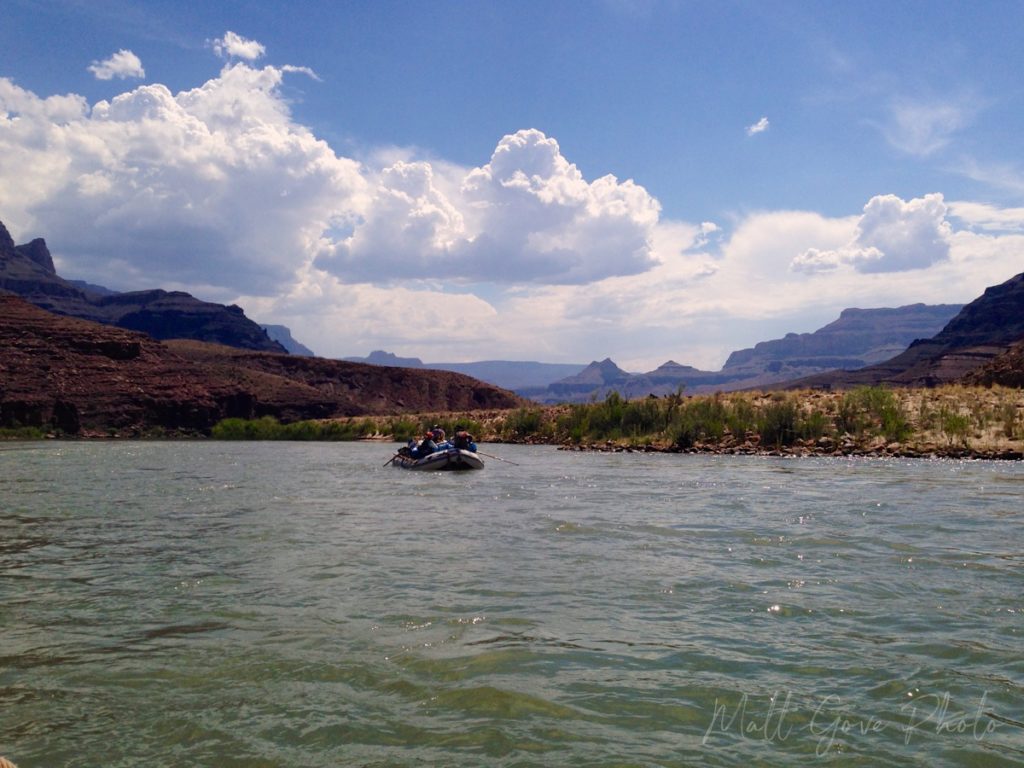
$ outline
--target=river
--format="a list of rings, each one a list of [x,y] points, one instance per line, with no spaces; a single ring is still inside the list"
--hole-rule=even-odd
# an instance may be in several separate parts
[[[492,456],[483,472],[420,474],[386,467],[390,443],[96,442],[0,443],[0,753],[24,768],[43,766],[733,766],[1024,765],[1024,467],[1021,463],[580,453],[545,447],[482,445]]]

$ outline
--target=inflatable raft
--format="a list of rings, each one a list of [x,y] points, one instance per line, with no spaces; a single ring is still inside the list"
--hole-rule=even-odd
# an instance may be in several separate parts
[[[469,450],[451,447],[437,451],[423,458],[415,458],[399,454],[395,455],[391,461],[394,466],[409,470],[426,471],[447,471],[478,470],[484,468],[484,462],[477,453]]]

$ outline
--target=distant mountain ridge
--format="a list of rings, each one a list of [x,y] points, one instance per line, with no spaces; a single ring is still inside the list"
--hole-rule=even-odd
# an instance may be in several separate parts
[[[365,358],[351,357],[345,360],[372,364],[457,371],[505,388],[540,403],[581,402],[603,397],[613,390],[628,398],[675,393],[681,387],[690,394],[767,387],[840,368],[857,369],[886,360],[906,349],[916,340],[933,336],[963,308],[960,304],[928,305],[920,303],[893,308],[845,308],[834,321],[811,333],[794,333],[731,353],[721,371],[706,371],[670,360],[652,371],[638,374],[626,372],[608,358],[585,365],[564,365],[529,362],[489,361],[466,363],[424,363],[417,357],[401,357],[378,349]]]
[[[375,350],[365,357],[346,357],[341,359],[347,362],[357,362],[366,364],[390,367],[421,368],[425,366],[420,358],[404,358],[383,350]]]
[[[50,252],[43,238],[38,238],[25,245],[16,245],[5,226],[0,221],[0,289],[16,294],[40,308],[59,314],[146,333],[156,339],[186,338],[248,349],[285,353],[285,347],[271,339],[261,327],[247,317],[241,308],[202,301],[187,293],[160,289],[118,293],[87,284],[75,284],[57,275]]]
[[[843,309],[838,319],[811,333],[789,333],[784,338],[758,343],[753,347],[731,353],[722,371],[750,371],[778,373],[785,367],[796,368],[811,366],[821,368],[859,368],[888,359],[901,352],[914,340],[931,337],[961,310],[963,305],[927,305],[920,303],[896,308]]]
[[[399,357],[392,353],[381,350],[375,350],[365,357],[347,357],[342,360],[376,365],[451,371],[464,374],[509,390],[518,391],[528,388],[543,388],[560,379],[577,374],[586,367],[582,364],[543,363],[532,361],[513,361],[491,360],[461,363],[425,363],[418,357]]]
[[[289,328],[283,325],[277,325],[259,324],[272,340],[282,345],[290,354],[302,356],[312,357],[316,356],[314,352],[293,337]]]
[[[961,305],[933,305],[915,304],[896,308],[844,309],[837,320],[811,333],[787,334],[784,338],[760,342],[752,348],[732,352],[721,371],[705,371],[670,360],[648,373],[628,374],[608,359],[593,362],[578,374],[542,387],[516,389],[519,394],[543,403],[582,402],[603,397],[613,390],[627,398],[669,394],[681,388],[692,394],[766,387],[841,367],[860,368],[888,358],[905,349],[916,340],[934,335],[961,309]]]
[[[886,384],[905,386],[930,386],[970,378],[971,374],[990,365],[1008,381],[1014,378],[1014,367],[1020,356],[1014,353],[1024,339],[1024,272],[1001,284],[987,288],[981,296],[966,305],[933,337],[916,341],[905,351],[886,361],[855,371],[834,371],[794,381],[792,386],[831,387]]]

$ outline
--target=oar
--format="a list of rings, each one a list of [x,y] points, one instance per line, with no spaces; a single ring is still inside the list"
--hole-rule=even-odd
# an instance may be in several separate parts
[[[389,461],[384,464],[383,467],[385,467],[393,463],[395,459],[399,457],[400,454],[397,453],[393,455]]]
[[[495,456],[478,450],[479,451],[475,451],[480,455],[514,465],[515,466],[520,466],[518,463]]]

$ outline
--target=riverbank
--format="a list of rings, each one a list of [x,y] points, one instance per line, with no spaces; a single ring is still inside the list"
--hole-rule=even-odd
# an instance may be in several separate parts
[[[493,409],[350,417],[284,422],[273,418],[221,420],[211,431],[210,438],[226,440],[347,441],[355,440],[406,441],[437,425],[450,434],[465,428],[481,442],[552,445],[567,450],[744,455],[974,458],[1024,460],[1024,389],[949,385],[925,389],[860,388],[849,391],[746,392],[697,396],[677,394],[626,401],[614,392],[601,402],[549,406],[529,405],[509,410]],[[54,437],[41,430],[0,430],[0,436],[18,439]],[[118,435],[82,432],[78,437],[198,437],[156,432]]]
[[[421,414],[404,420],[415,424],[410,436],[436,423],[448,428],[458,424],[467,426],[482,442],[556,445],[564,450],[627,452],[631,451],[739,455],[925,457],[1021,460],[1024,456],[1024,389],[948,386],[926,389],[891,389],[871,386],[848,391],[747,392],[688,397],[681,394],[627,401],[614,393],[603,401],[581,405],[535,406],[506,411]]]

